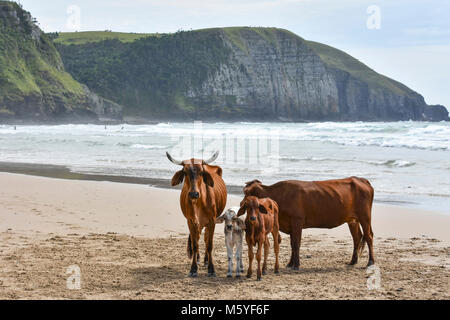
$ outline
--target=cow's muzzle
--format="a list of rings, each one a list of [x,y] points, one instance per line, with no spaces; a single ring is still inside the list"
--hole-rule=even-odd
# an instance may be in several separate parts
[[[255,216],[251,216],[249,219],[252,221],[256,221],[256,217]]]
[[[192,199],[198,199],[199,197],[199,192],[189,192],[189,197]]]

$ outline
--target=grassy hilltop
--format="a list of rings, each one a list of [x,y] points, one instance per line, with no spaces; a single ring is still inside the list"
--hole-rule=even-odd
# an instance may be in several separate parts
[[[112,40],[116,39],[120,41],[125,43],[132,42],[141,38],[152,36],[158,37],[161,34],[135,33],[127,33],[107,31],[86,31],[82,32],[74,32],[56,33],[52,34],[55,38],[54,42],[57,44],[67,45],[74,44],[79,45],[88,43],[93,42],[98,42],[108,40]]]

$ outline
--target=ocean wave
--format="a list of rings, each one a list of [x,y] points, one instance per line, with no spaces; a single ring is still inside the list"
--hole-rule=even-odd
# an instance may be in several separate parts
[[[335,159],[333,159],[322,157],[306,157],[286,156],[270,156],[271,159],[285,161],[289,162],[308,161],[330,161]]]
[[[164,149],[168,148],[167,146],[157,145],[138,144],[133,144],[129,147],[137,149],[152,149],[150,150],[159,149]]]
[[[387,160],[385,161],[375,162],[376,165],[381,165],[391,167],[410,167],[415,165],[416,163],[411,161],[401,160]]]

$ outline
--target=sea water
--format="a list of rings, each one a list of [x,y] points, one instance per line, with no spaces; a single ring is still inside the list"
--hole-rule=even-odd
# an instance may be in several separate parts
[[[331,122],[309,123],[252,123],[246,122],[224,123],[163,123],[148,125],[86,125],[22,126],[0,125],[0,161],[65,165],[75,172],[168,179],[180,168],[166,160],[165,152],[169,151],[173,156],[183,160],[192,156],[208,158],[215,149],[221,152],[215,163],[222,167],[224,180],[228,185],[243,186],[246,181],[259,178],[265,185],[284,179],[321,180],[355,176],[368,178],[375,189],[375,201],[439,210],[450,214],[450,122],[431,123],[407,121],[403,122]]]

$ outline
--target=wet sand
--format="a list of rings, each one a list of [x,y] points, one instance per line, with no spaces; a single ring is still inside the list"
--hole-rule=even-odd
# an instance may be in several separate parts
[[[450,274],[450,216],[442,213],[376,204],[373,210],[376,264],[380,271],[381,281],[379,289],[368,290],[367,249],[356,266],[348,266],[352,250],[351,236],[346,225],[331,230],[319,229],[305,230],[301,249],[301,271],[293,271],[285,268],[290,254],[288,235],[282,234],[283,240],[280,255],[282,268],[280,275],[273,275],[273,251],[269,256],[269,273],[263,280],[226,278],[226,255],[222,225],[217,225],[214,252],[217,278],[207,278],[205,268],[201,267],[197,279],[187,278],[190,262],[186,255],[187,226],[178,204],[179,190],[162,189],[136,184],[58,179],[6,173],[0,174],[0,298],[13,299],[69,298],[82,299],[102,298],[109,299],[205,299],[240,299],[244,298],[279,299],[448,299]],[[66,268],[71,265],[79,265],[81,272],[81,290],[68,290],[66,284]],[[241,198],[230,194],[227,206],[237,205]],[[244,245],[244,263],[247,268],[247,251]]]

